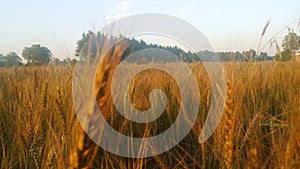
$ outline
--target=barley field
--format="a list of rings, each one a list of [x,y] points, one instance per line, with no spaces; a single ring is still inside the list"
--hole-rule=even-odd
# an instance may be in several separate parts
[[[225,70],[228,78],[227,83],[226,104],[221,121],[213,135],[203,144],[198,143],[198,137],[205,120],[210,104],[211,97],[210,92],[210,82],[204,66],[200,63],[194,63],[189,65],[197,82],[200,93],[200,109],[196,123],[186,137],[176,146],[167,152],[153,157],[140,159],[121,157],[110,153],[97,146],[86,136],[78,122],[74,109],[72,98],[72,79],[74,66],[51,66],[0,68],[0,168],[118,168],[161,168],[165,169],[172,168],[265,168],[296,169],[300,168],[300,81],[300,63],[294,62],[233,63],[224,63]],[[130,91],[133,97],[123,102],[129,101],[139,109],[143,110],[149,108],[149,101],[145,98],[153,88],[161,88],[166,94],[169,99],[163,114],[155,122],[144,125],[131,122],[118,114],[117,110],[113,106],[105,116],[108,123],[121,133],[137,137],[147,137],[162,132],[168,128],[177,116],[180,99],[178,87],[173,79],[162,71],[149,70],[142,76],[136,76],[135,81],[130,84],[135,89]],[[150,85],[149,80],[157,85]],[[154,78],[159,76],[165,78]]]

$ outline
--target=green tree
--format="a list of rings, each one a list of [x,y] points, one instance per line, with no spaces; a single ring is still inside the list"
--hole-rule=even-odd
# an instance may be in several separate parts
[[[22,65],[22,60],[15,52],[11,52],[9,53],[4,57],[5,65],[6,66],[13,66]]]
[[[85,47],[87,43],[89,38],[89,34],[87,34],[83,33],[82,36],[82,37],[78,42],[77,40],[76,46],[77,44],[75,51],[75,55],[77,58],[78,56],[80,60],[84,58],[80,58],[84,56],[82,56],[82,51],[84,47]]]
[[[288,61],[293,60],[294,53],[295,52],[290,49],[284,49],[281,53],[277,53],[274,57],[275,60],[280,61]]]
[[[5,62],[4,59],[4,55],[2,54],[0,54],[0,67],[4,66]]]
[[[77,44],[75,52],[75,56],[79,58],[78,59],[82,62],[84,62],[88,59],[92,59],[96,57],[95,56],[97,51],[97,37],[95,33],[89,30],[87,34],[85,33],[82,34],[82,38],[75,44]]]
[[[285,49],[296,50],[298,50],[300,46],[300,35],[299,37],[296,33],[292,32],[289,31],[288,35],[286,35],[283,41],[282,47]]]
[[[85,62],[88,60],[91,62],[93,62],[95,58],[97,53],[99,53],[101,54],[103,47],[104,44],[105,46],[105,43],[109,43],[113,44],[115,43],[122,38],[121,34],[119,37],[108,37],[102,33],[99,32],[99,31],[95,33],[91,31],[88,31],[88,33],[84,33],[83,32],[82,37],[78,42],[77,40],[76,46],[75,55],[80,62]]]
[[[0,67],[6,67],[15,66],[22,65],[22,60],[15,52],[12,52],[8,53],[8,54],[4,56],[5,55],[0,54]]]
[[[52,57],[52,54],[50,50],[46,47],[44,47],[39,44],[34,44],[30,47],[25,47],[22,52],[22,56],[29,62],[26,64],[33,65],[42,65],[47,64],[51,61]]]
[[[287,35],[285,37],[282,44],[283,50],[281,53],[277,53],[275,56],[275,60],[280,61],[285,61],[294,60],[295,58],[295,51],[300,49],[300,36],[298,36],[295,32],[291,32],[289,28],[289,31]]]
[[[243,56],[245,61],[253,61],[256,55],[256,51],[252,49],[248,50],[250,51],[245,51],[243,52]]]

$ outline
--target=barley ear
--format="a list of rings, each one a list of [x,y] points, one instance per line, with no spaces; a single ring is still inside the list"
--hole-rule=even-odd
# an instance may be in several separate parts
[[[225,126],[225,136],[224,141],[225,139],[224,148],[223,158],[224,160],[224,167],[228,169],[234,168],[233,167],[233,159],[234,145],[233,140],[234,142],[234,133],[236,120],[236,116],[234,110],[234,104],[233,95],[234,97],[233,90],[233,79],[231,75],[228,75],[229,79],[227,81],[227,93],[225,107],[224,109],[226,121]]]
[[[111,103],[112,105],[110,90],[111,92],[111,83],[113,75],[118,65],[121,61],[125,52],[129,45],[129,43],[124,40],[112,47],[101,59],[96,73],[95,86],[96,86],[95,91],[95,96],[97,100],[99,108],[106,119],[109,113],[111,113]],[[70,160],[71,168],[83,168],[87,169],[92,167],[93,162],[97,153],[98,147],[89,137],[82,128],[81,128],[77,136],[78,137],[77,144],[75,150],[71,153]],[[96,132],[101,133],[101,128],[95,128],[95,127],[93,122],[86,122],[89,124],[83,124],[88,127],[87,131],[95,133]],[[97,120],[98,114],[95,110],[94,106],[90,106],[88,112],[89,116],[91,116],[89,119]],[[110,43],[108,39],[105,43]],[[108,46],[104,44],[103,46]],[[101,111],[103,110],[106,112]]]

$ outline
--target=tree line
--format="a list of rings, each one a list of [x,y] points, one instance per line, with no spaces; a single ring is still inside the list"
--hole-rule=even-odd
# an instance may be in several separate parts
[[[63,60],[59,60],[58,58],[53,57],[53,55],[51,51],[46,47],[42,46],[39,44],[33,44],[33,45],[29,47],[25,47],[22,51],[22,56],[25,61],[19,56],[14,52],[10,52],[6,55],[0,54],[0,67],[22,66],[30,66],[34,65],[36,66],[52,64],[56,65],[60,64],[75,63],[75,60],[73,59],[68,58]]]
[[[74,64],[77,62],[83,63],[89,61],[93,61],[97,53],[100,44],[104,44],[107,39],[113,43],[119,42],[117,41],[125,38],[120,35],[119,37],[107,37],[104,33],[88,31],[87,33],[83,33],[81,39],[76,43],[75,58],[68,58],[61,60],[53,56],[52,52],[46,47],[42,46],[39,44],[34,44],[29,47],[25,47],[22,51],[22,56],[25,61],[19,56],[15,52],[11,52],[5,55],[0,54],[0,67],[5,67],[25,65],[25,66],[38,65],[46,65],[50,64],[55,65],[64,65],[69,63]],[[281,51],[276,41],[277,54],[275,56],[271,56],[264,52],[257,53],[255,50],[251,49],[247,51],[239,52],[240,51],[232,52],[224,52],[200,51],[196,53],[189,51],[185,51],[176,46],[173,47],[169,46],[163,46],[155,44],[148,44],[142,40],[131,39],[127,39],[130,43],[130,52],[132,53],[136,51],[144,49],[153,48],[165,50],[170,52],[174,54],[178,57],[185,62],[196,62],[201,61],[198,56],[207,56],[218,55],[221,61],[267,61],[271,60],[284,61],[295,60],[296,53],[300,48],[300,37],[293,31],[289,30],[288,34],[285,37],[282,44],[283,51]],[[149,57],[147,61],[151,61],[153,58]]]
[[[274,56],[267,55],[269,54],[265,52],[261,52],[257,53],[253,48],[247,51],[238,52],[240,51],[232,52],[214,52],[206,50],[195,53],[190,51],[185,51],[176,46],[173,47],[169,46],[163,46],[155,44],[148,44],[141,40],[131,39],[127,39],[130,43],[130,52],[132,53],[141,49],[154,48],[165,50],[170,52],[174,54],[178,57],[185,62],[196,62],[201,61],[198,56],[208,56],[218,55],[221,61],[241,61],[245,62],[256,61],[270,61],[274,60],[279,61],[286,61],[295,60],[296,51],[300,49],[300,37],[295,32],[288,29],[288,33],[285,37],[282,43],[283,50],[281,51],[276,41],[277,54]],[[103,44],[108,37],[101,33],[97,32],[88,31],[88,33],[83,33],[81,39],[77,42],[77,46],[75,54],[79,62],[93,61],[97,52],[97,44]],[[110,37],[109,40],[115,44],[118,40],[125,38],[120,35],[120,37]],[[142,62],[148,62],[153,59],[149,56],[147,61],[139,61]],[[274,42],[272,40],[271,46]],[[138,58],[136,61],[139,62]]]
[[[185,62],[196,62],[201,61],[199,56],[212,56],[217,54],[220,58],[221,61],[250,61],[252,57],[256,61],[262,61],[273,60],[274,57],[269,55],[265,52],[260,52],[258,55],[255,50],[251,49],[247,51],[239,52],[214,52],[206,50],[197,52],[197,53],[189,51],[185,51],[176,46],[165,46],[154,44],[148,44],[142,40],[131,39],[127,39],[130,44],[130,52],[132,53],[139,50],[153,48],[165,50],[170,52],[174,54],[178,57]],[[81,39],[77,43],[77,47],[75,53],[77,59],[81,62],[86,62],[87,60],[92,61],[97,53],[97,48],[99,48],[96,44],[103,44],[107,37],[103,34],[99,32],[95,33],[91,31],[87,33],[83,33]],[[120,35],[120,37],[110,37],[108,40],[115,44],[118,40],[125,38]],[[135,62],[148,62],[154,59],[150,57],[145,58],[144,56],[143,61],[135,58]]]

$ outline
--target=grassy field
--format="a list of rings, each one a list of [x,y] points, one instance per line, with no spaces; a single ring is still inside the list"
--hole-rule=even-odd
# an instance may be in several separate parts
[[[273,168],[296,169],[300,168],[300,63],[292,62],[264,62],[260,63],[223,63],[228,76],[227,87],[227,96],[225,109],[220,124],[210,139],[203,144],[198,143],[198,138],[210,105],[210,81],[203,65],[194,63],[189,65],[192,69],[197,82],[200,93],[200,109],[197,121],[193,128],[185,138],[178,145],[167,152],[153,157],[142,159],[135,159],[116,156],[87,142],[82,143],[78,141],[82,135],[82,130],[79,124],[74,110],[72,98],[72,78],[74,67],[70,66],[25,67],[5,68],[0,68],[0,168],[64,168],[86,166],[94,168],[180,168]],[[180,99],[178,88],[173,79],[162,71],[146,71],[143,76],[137,76],[135,82],[131,84],[132,91],[130,100],[137,108],[142,110],[150,107],[146,97],[153,88],[161,88],[169,98],[164,114],[154,122],[146,125],[131,122],[120,116],[114,107],[108,110],[102,110],[107,112],[107,120],[115,129],[124,134],[139,137],[146,137],[163,132],[169,127],[177,116]],[[73,158],[80,153],[80,146],[84,146],[86,151],[79,157]]]

